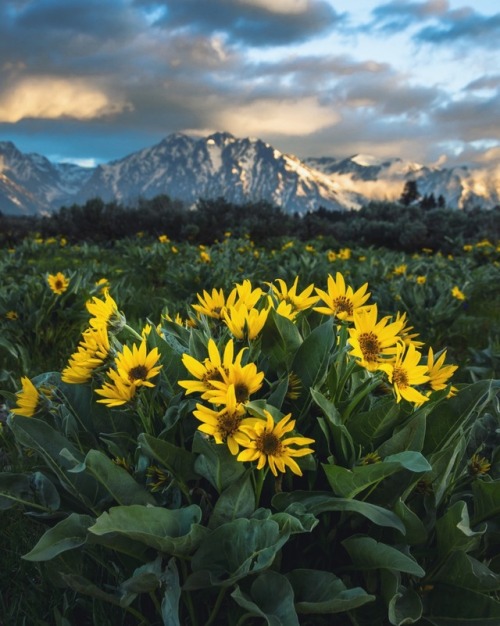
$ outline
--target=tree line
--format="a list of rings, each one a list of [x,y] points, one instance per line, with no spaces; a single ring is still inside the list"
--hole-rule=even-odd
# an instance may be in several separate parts
[[[163,194],[151,199],[140,199],[134,207],[125,206],[117,202],[105,202],[97,197],[82,204],[63,207],[48,216],[34,217],[17,217],[0,215],[0,243],[4,246],[12,246],[27,237],[65,237],[69,243],[90,242],[111,245],[115,240],[136,237],[138,233],[154,239],[165,233],[174,242],[188,241],[194,244],[209,244],[223,239],[229,231],[233,237],[248,237],[258,245],[272,246],[285,237],[309,240],[320,236],[328,239],[331,246],[373,246],[412,252],[418,251],[425,247],[445,253],[456,251],[458,245],[487,238],[494,242],[500,239],[500,206],[490,209],[475,208],[466,211],[447,208],[422,199],[406,202],[370,202],[358,210],[331,211],[323,207],[303,215],[289,214],[278,207],[263,201],[238,205],[222,199],[200,199],[194,209],[188,209],[180,202]]]

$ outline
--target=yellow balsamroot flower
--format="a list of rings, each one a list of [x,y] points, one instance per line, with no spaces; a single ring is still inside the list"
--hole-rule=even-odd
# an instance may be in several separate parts
[[[458,368],[456,365],[445,365],[446,354],[447,352],[445,349],[440,356],[436,360],[432,348],[430,347],[428,352],[427,365],[430,385],[433,390],[441,390],[447,387],[449,379]],[[450,390],[450,396],[456,394],[457,389],[453,387]]]
[[[78,384],[90,381],[95,370],[103,365],[109,356],[110,348],[108,333],[106,327],[88,328],[83,334],[77,350],[70,358],[66,367],[62,372],[61,381],[71,384]]]
[[[363,306],[371,294],[366,292],[369,283],[366,283],[355,292],[350,286],[346,286],[343,275],[337,271],[335,280],[330,274],[327,280],[327,292],[315,287],[315,290],[326,306],[314,307],[314,310],[325,315],[332,315],[341,320],[353,321],[353,317],[354,311]]]
[[[182,354],[182,360],[183,364],[190,374],[196,378],[196,380],[184,380],[178,381],[178,384],[186,390],[186,394],[197,392],[202,394],[215,389],[213,381],[223,381],[223,372],[227,372],[235,366],[241,366],[242,355],[247,348],[243,348],[234,358],[234,343],[231,338],[226,345],[222,357],[213,338],[208,340],[208,358],[205,358],[203,362],[199,361],[187,353]]]
[[[486,458],[477,454],[473,454],[469,462],[469,469],[470,473],[474,476],[481,476],[486,474],[490,471],[491,467],[490,461]]]
[[[389,315],[377,321],[378,310],[376,305],[361,308],[354,311],[354,327],[349,329],[349,342],[351,346],[351,355],[358,359],[360,365],[370,371],[374,371],[380,368],[381,364],[389,358],[393,358],[398,353],[398,345],[402,343],[400,335],[403,325],[401,318],[391,323]]]
[[[296,312],[308,309],[318,302],[319,298],[318,296],[310,296],[314,289],[314,284],[311,284],[298,294],[297,292],[299,277],[298,275],[290,288],[286,285],[285,281],[281,279],[275,279],[278,286],[268,283],[271,287],[274,295],[281,301],[288,303],[292,306],[292,310]]]
[[[465,294],[460,290],[458,286],[454,286],[451,291],[451,295],[455,298],[463,302],[466,298]]]
[[[59,272],[56,274],[48,274],[47,281],[49,286],[53,293],[60,295],[68,289],[69,285],[69,280],[63,273]]]
[[[351,249],[349,248],[342,248],[341,250],[340,248],[338,255],[341,260],[349,260],[351,257]]]
[[[89,322],[91,327],[96,327],[105,326],[109,330],[117,332],[124,327],[126,321],[124,315],[118,311],[117,305],[114,299],[109,295],[109,290],[105,287],[103,294],[104,300],[94,297],[86,303],[86,307],[89,313],[93,316]]]
[[[28,377],[22,377],[21,379],[22,389],[16,393],[16,407],[11,410],[13,414],[25,417],[32,417],[40,407],[41,396],[38,390]]]
[[[334,262],[337,258],[337,253],[331,250],[330,249],[327,253],[327,260],[330,262]]]
[[[416,283],[419,284],[425,284],[427,280],[427,277],[424,275],[420,275],[416,277]]]
[[[201,251],[200,252],[200,258],[201,262],[208,263],[212,262],[211,261],[211,258],[209,253],[203,250]]]
[[[236,401],[241,404],[249,401],[251,395],[257,392],[262,386],[264,378],[264,373],[258,371],[255,363],[248,363],[242,367],[241,362],[236,362],[226,369],[221,369],[221,380],[212,379],[211,384],[212,388],[205,393],[202,398],[209,400],[212,404],[219,405],[226,402],[228,388],[232,385],[234,386]]]
[[[413,387],[425,383],[429,380],[428,370],[426,365],[419,365],[422,356],[411,343],[406,349],[400,345],[394,362],[381,364],[379,368],[387,374],[389,381],[393,386],[396,395],[396,399],[399,404],[402,398],[416,404],[420,404],[428,400],[429,398]]]
[[[234,294],[232,302],[229,298],[227,303],[222,289],[213,288],[211,294],[204,290],[203,295],[197,294],[199,304],[194,304],[190,306],[199,314],[218,319],[222,319],[223,313],[227,307],[233,304],[235,295]]]
[[[261,287],[253,288],[250,280],[246,279],[241,283],[237,283],[229,295],[227,300],[231,303],[226,306],[232,306],[236,308],[244,307],[248,310],[253,309],[263,294]]]
[[[294,322],[298,314],[298,311],[294,309],[292,304],[283,300],[276,306],[271,296],[269,296],[268,299],[271,308],[275,310],[277,314],[290,320]]]
[[[407,265],[406,264],[402,264],[400,265],[395,267],[393,271],[393,274],[396,275],[402,275],[406,274],[407,269]]]
[[[246,449],[239,453],[237,459],[239,461],[257,461],[257,470],[263,469],[267,462],[274,476],[278,476],[278,471],[285,473],[287,465],[295,475],[302,476],[302,472],[294,457],[301,457],[313,452],[312,448],[297,448],[292,446],[304,446],[314,443],[314,439],[298,436],[287,437],[286,434],[293,430],[295,426],[295,420],[291,420],[291,414],[284,416],[277,424],[268,410],[264,410],[266,419],[259,419],[248,425],[241,425],[241,430],[247,435],[246,439],[240,439],[239,444]]]
[[[260,311],[253,309],[248,310],[245,306],[238,307],[231,307],[223,312],[223,318],[226,324],[233,336],[240,340],[247,339],[251,341],[257,337],[261,331],[267,319],[271,307]]]
[[[19,319],[19,316],[17,312],[13,310],[12,310],[5,312],[5,318],[12,321]]]
[[[134,344],[131,350],[127,345],[123,346],[122,352],[115,357],[116,371],[125,383],[138,387],[143,386],[150,387],[154,387],[154,384],[150,382],[150,379],[156,377],[159,373],[163,365],[157,365],[160,355],[157,347],[147,352],[146,342],[144,339],[140,345]]]
[[[396,314],[395,322],[400,322],[403,324],[401,329],[398,334],[404,342],[406,344],[413,344],[417,348],[423,347],[424,343],[415,339],[420,335],[417,333],[413,333],[410,331],[414,330],[414,327],[409,325],[406,312],[402,313],[402,314],[398,311]]]
[[[170,241],[169,237],[167,235],[163,234],[158,236],[158,241],[161,243],[169,243]]]
[[[241,430],[242,426],[252,424],[258,418],[250,418],[246,416],[244,406],[236,400],[235,390],[234,385],[230,385],[227,390],[227,396],[222,409],[218,410],[214,410],[201,404],[196,404],[196,409],[193,414],[201,423],[198,430],[213,437],[217,444],[226,443],[231,453],[235,456],[239,451],[239,444],[248,439]]]
[[[97,400],[98,403],[102,403],[111,408],[121,406],[131,401],[135,395],[137,386],[126,382],[115,370],[109,370],[108,375],[112,382],[105,382],[101,388],[95,390],[96,393],[104,398]]]

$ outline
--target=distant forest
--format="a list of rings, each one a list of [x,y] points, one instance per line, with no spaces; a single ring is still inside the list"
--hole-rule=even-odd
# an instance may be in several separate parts
[[[200,200],[195,209],[188,209],[180,202],[161,194],[153,199],[141,199],[135,207],[127,207],[115,202],[105,202],[98,198],[90,200],[84,204],[63,207],[49,216],[36,217],[0,215],[0,243],[4,246],[12,246],[29,237],[65,237],[69,243],[89,242],[112,245],[115,240],[136,237],[139,232],[145,237],[156,238],[164,233],[173,241],[209,244],[222,240],[229,231],[233,237],[250,237],[257,245],[272,246],[288,237],[305,241],[321,237],[327,239],[330,246],[371,246],[413,252],[426,248],[445,253],[455,252],[460,245],[485,239],[495,242],[500,240],[500,206],[489,210],[478,208],[466,211],[445,208],[442,202],[412,201],[405,202],[404,195],[399,202],[370,202],[359,210],[345,211],[331,211],[321,207],[317,210],[303,215],[290,214],[266,202],[237,205],[222,199]]]

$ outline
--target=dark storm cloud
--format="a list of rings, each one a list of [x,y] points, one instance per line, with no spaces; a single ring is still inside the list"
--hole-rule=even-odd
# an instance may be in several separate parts
[[[170,0],[166,0],[162,3],[142,2],[138,3],[148,6],[150,10],[163,7],[166,11],[156,23],[168,29],[186,28],[193,32],[208,34],[223,33],[230,42],[256,46],[286,45],[306,40],[313,36],[330,31],[341,18],[329,4],[323,0],[271,0],[267,2],[252,0]]]

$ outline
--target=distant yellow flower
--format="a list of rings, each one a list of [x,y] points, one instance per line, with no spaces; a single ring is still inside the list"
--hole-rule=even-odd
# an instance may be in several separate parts
[[[451,295],[455,298],[463,302],[466,298],[465,294],[460,290],[458,286],[454,286],[451,291]]]
[[[289,241],[282,245],[282,246],[281,250],[284,251],[293,247],[294,247],[294,243],[293,241]]]
[[[179,252],[177,247],[175,246],[171,246],[171,251],[173,254],[177,254]]]
[[[420,404],[428,400],[429,398],[413,387],[422,384],[429,380],[428,370],[426,365],[419,365],[422,356],[411,343],[406,349],[399,344],[395,362],[381,364],[379,368],[387,374],[389,381],[393,386],[396,395],[396,399],[398,403],[403,399],[416,404]]]
[[[69,286],[69,280],[63,273],[59,272],[56,274],[48,274],[47,281],[50,288],[56,295],[60,295],[66,291]]]
[[[469,244],[465,244],[463,247],[463,250],[466,252],[471,252],[473,250],[473,246]]]
[[[470,460],[469,465],[469,470],[472,475],[479,476],[485,475],[489,472],[491,468],[491,464],[487,458],[483,457],[478,454],[473,454]]]
[[[364,255],[362,255],[358,257],[358,261],[361,262],[365,262],[367,259],[368,258]]]
[[[349,260],[351,257],[351,253],[352,255],[350,248],[342,248],[341,250],[340,248],[338,255],[341,260]]]
[[[214,340],[210,338],[207,345],[208,355],[203,361],[199,361],[187,353],[182,354],[182,360],[183,364],[188,371],[197,380],[184,380],[178,381],[178,384],[185,389],[187,394],[196,392],[204,394],[208,391],[214,390],[213,381],[223,381],[222,372],[228,372],[235,365],[241,365],[241,360],[244,353],[247,348],[243,348],[234,358],[234,343],[231,338],[227,343],[222,354],[220,353]]]
[[[333,262],[337,259],[337,255],[335,251],[329,250],[327,253],[327,259],[329,262]]]
[[[296,420],[291,420],[291,414],[284,416],[277,424],[268,410],[264,410],[267,419],[258,419],[250,425],[242,425],[241,430],[247,435],[247,439],[240,439],[239,444],[246,449],[238,454],[237,460],[243,462],[250,461],[257,461],[257,470],[263,469],[267,463],[274,475],[278,476],[278,471],[284,473],[287,465],[295,475],[302,476],[302,471],[293,457],[300,457],[312,453],[313,449],[307,447],[297,448],[292,446],[304,446],[314,443],[315,439],[299,436],[293,436],[287,437],[286,434],[294,430]]]
[[[275,279],[278,286],[268,283],[271,287],[274,295],[281,301],[288,303],[292,306],[292,311],[297,312],[305,310],[311,307],[318,302],[319,298],[318,296],[311,296],[314,289],[314,284],[311,284],[305,288],[302,292],[297,293],[299,277],[297,275],[291,287],[287,286],[284,280],[280,279]]]
[[[407,265],[406,264],[402,264],[400,265],[395,267],[393,271],[393,274],[396,275],[402,275],[406,274],[407,269]]]
[[[118,311],[117,305],[115,301],[109,294],[109,290],[106,287],[103,292],[104,300],[94,297],[86,303],[86,307],[89,313],[93,316],[89,322],[92,327],[106,326],[108,330],[118,332],[124,325],[126,321],[124,315]]]
[[[327,306],[314,307],[314,310],[325,315],[332,315],[341,320],[353,321],[353,317],[354,311],[362,306],[368,299],[371,293],[366,293],[368,286],[367,282],[355,292],[352,287],[346,285],[343,275],[337,271],[335,280],[330,274],[327,280],[327,292],[317,288],[314,289]]]
[[[13,321],[19,319],[19,316],[17,312],[13,310],[10,310],[5,313],[5,318]]]
[[[210,254],[203,250],[201,251],[200,252],[200,260],[205,263],[210,263],[211,261],[211,259]]]
[[[315,251],[315,249],[313,245],[309,244],[305,246],[305,251],[307,252],[314,253]]]
[[[391,323],[388,315],[377,322],[378,309],[376,304],[359,309],[354,312],[354,327],[349,329],[349,342],[351,346],[350,354],[359,360],[359,364],[370,371],[374,371],[380,368],[381,364],[389,358],[393,358],[398,351],[398,344],[403,343],[399,335],[404,322],[400,319]]]
[[[416,280],[417,284],[425,284],[427,280],[427,277],[423,275],[420,275],[416,277]]]
[[[459,367],[455,365],[445,365],[446,353],[445,349],[436,361],[432,348],[429,348],[428,354],[427,365],[430,385],[433,390],[440,390],[446,388],[449,380],[453,374]],[[457,390],[453,386],[450,390],[450,395],[454,395]]]
[[[269,314],[270,308],[260,310],[254,309],[248,310],[243,306],[239,308],[231,307],[223,312],[223,318],[226,324],[233,336],[240,340],[247,339],[251,341],[257,337],[263,328]]]
[[[166,243],[170,242],[170,240],[168,236],[164,234],[158,236],[158,239],[160,243]]]
[[[41,396],[38,390],[28,377],[22,377],[21,379],[22,389],[16,393],[16,407],[10,410],[13,414],[31,418],[39,410],[40,406]]]
[[[197,404],[193,415],[202,423],[198,428],[201,432],[213,436],[217,444],[226,443],[233,456],[239,452],[239,443],[246,440],[246,436],[242,436],[241,427],[246,423],[253,423],[254,419],[246,417],[244,406],[236,400],[234,385],[228,386],[226,401],[222,409],[218,410],[211,409],[201,404]]]

